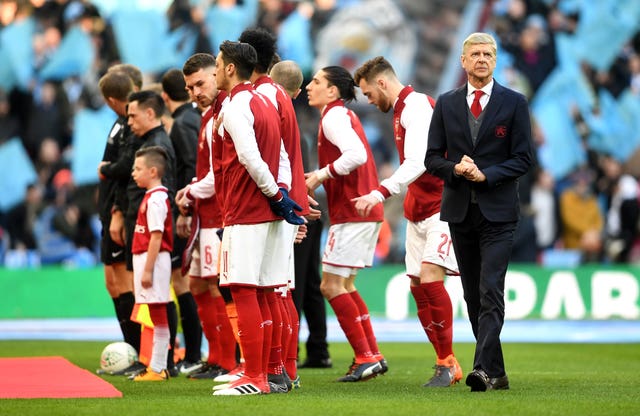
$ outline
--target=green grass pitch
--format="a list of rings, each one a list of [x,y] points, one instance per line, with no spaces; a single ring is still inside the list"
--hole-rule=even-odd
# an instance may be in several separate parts
[[[410,416],[415,415],[533,415],[540,416],[563,415],[615,415],[630,416],[640,414],[640,344],[530,344],[508,343],[503,346],[511,390],[471,394],[464,382],[450,388],[428,389],[421,386],[433,373],[434,358],[431,346],[426,343],[381,343],[381,348],[391,368],[387,374],[366,382],[348,384],[335,382],[347,369],[351,361],[351,351],[346,343],[333,343],[329,346],[335,368],[326,370],[300,369],[302,388],[287,394],[244,397],[214,397],[211,393],[212,382],[188,379],[181,377],[158,383],[135,383],[123,377],[103,376],[124,394],[122,399],[0,399],[0,415],[114,415],[123,416],[190,415],[249,415],[256,416],[319,415],[323,416],[372,415]],[[0,357],[63,356],[75,364],[93,372],[99,365],[99,355],[106,342],[54,341],[0,341]],[[453,346],[465,373],[472,368],[473,344],[459,343]]]

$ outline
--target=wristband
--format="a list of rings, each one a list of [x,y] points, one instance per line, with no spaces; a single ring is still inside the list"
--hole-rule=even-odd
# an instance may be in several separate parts
[[[269,197],[269,200],[273,202],[277,202],[283,199],[283,195],[279,188],[277,192],[277,193],[271,197]]]

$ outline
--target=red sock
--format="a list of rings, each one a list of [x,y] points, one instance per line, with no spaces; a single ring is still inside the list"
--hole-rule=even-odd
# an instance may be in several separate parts
[[[197,310],[202,326],[203,332],[208,343],[208,352],[207,363],[211,365],[218,364],[219,352],[219,344],[217,334],[217,328],[218,322],[216,306],[214,299],[208,291],[194,296],[194,299],[197,305]]]
[[[262,359],[264,339],[263,319],[258,300],[257,290],[255,287],[235,286],[231,286],[231,294],[237,309],[239,338],[245,361],[245,374],[249,377],[258,377],[262,375]]]
[[[280,306],[281,302],[281,297],[280,293],[273,291],[269,291],[265,294],[271,315],[272,325],[272,334],[268,358],[268,374],[281,374],[283,361],[282,356],[282,335],[284,331],[282,311]]]
[[[293,300],[291,291],[288,291],[287,296],[284,300],[284,306],[286,307],[290,321],[290,328],[289,341],[285,358],[285,367],[289,376],[293,381],[297,376],[298,343],[299,323],[299,317]]]
[[[218,364],[223,368],[230,371],[236,366],[236,340],[227,314],[226,305],[223,296],[218,296],[213,298],[216,306],[218,326],[219,329],[217,333],[220,349],[220,354],[218,357]]]
[[[416,303],[417,309],[417,315],[425,333],[432,344],[437,356],[439,356],[438,351],[438,344],[436,334],[434,330],[431,326],[431,312],[429,308],[428,298],[422,286],[415,286],[411,285],[410,289]]]
[[[261,372],[266,375],[268,372],[269,362],[273,332],[273,319],[265,290],[259,288],[257,291],[257,297],[262,319],[260,325],[263,331],[263,339],[261,361]]]
[[[281,313],[283,326],[282,325],[281,342],[282,352],[281,354],[282,364],[285,365],[289,347],[291,334],[291,324],[289,314],[285,302],[286,302],[286,298],[282,296],[282,293],[277,293],[278,303],[279,308]]]
[[[370,319],[368,308],[366,304],[358,292],[355,291],[350,293],[350,294],[356,305],[358,309],[360,315],[362,327],[364,331],[366,337],[369,344],[369,348],[374,356],[380,355],[380,353]]]
[[[357,362],[369,362],[374,360],[365,334],[360,321],[358,309],[349,293],[345,293],[332,298],[329,302],[336,315],[340,325],[355,353]]]
[[[438,346],[437,349],[438,358],[442,360],[453,353],[452,348],[452,319],[452,305],[449,295],[444,286],[444,281],[426,283],[421,285],[428,299],[429,305],[431,312],[431,327],[435,329],[436,337]]]

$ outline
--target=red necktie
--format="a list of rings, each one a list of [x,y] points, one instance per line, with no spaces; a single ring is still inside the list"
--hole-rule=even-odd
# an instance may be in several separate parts
[[[477,119],[482,111],[482,108],[480,102],[480,97],[485,93],[481,90],[476,90],[474,91],[475,97],[470,109],[475,118]]]

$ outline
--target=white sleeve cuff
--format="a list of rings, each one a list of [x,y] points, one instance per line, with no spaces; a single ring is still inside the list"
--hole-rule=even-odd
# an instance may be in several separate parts
[[[323,182],[331,177],[328,166],[325,166],[325,167],[316,171],[316,173],[317,177],[320,182]]]
[[[374,190],[370,192],[370,196],[371,195],[377,198],[380,202],[384,202],[385,201],[385,197],[384,196],[381,192],[377,190]]]

